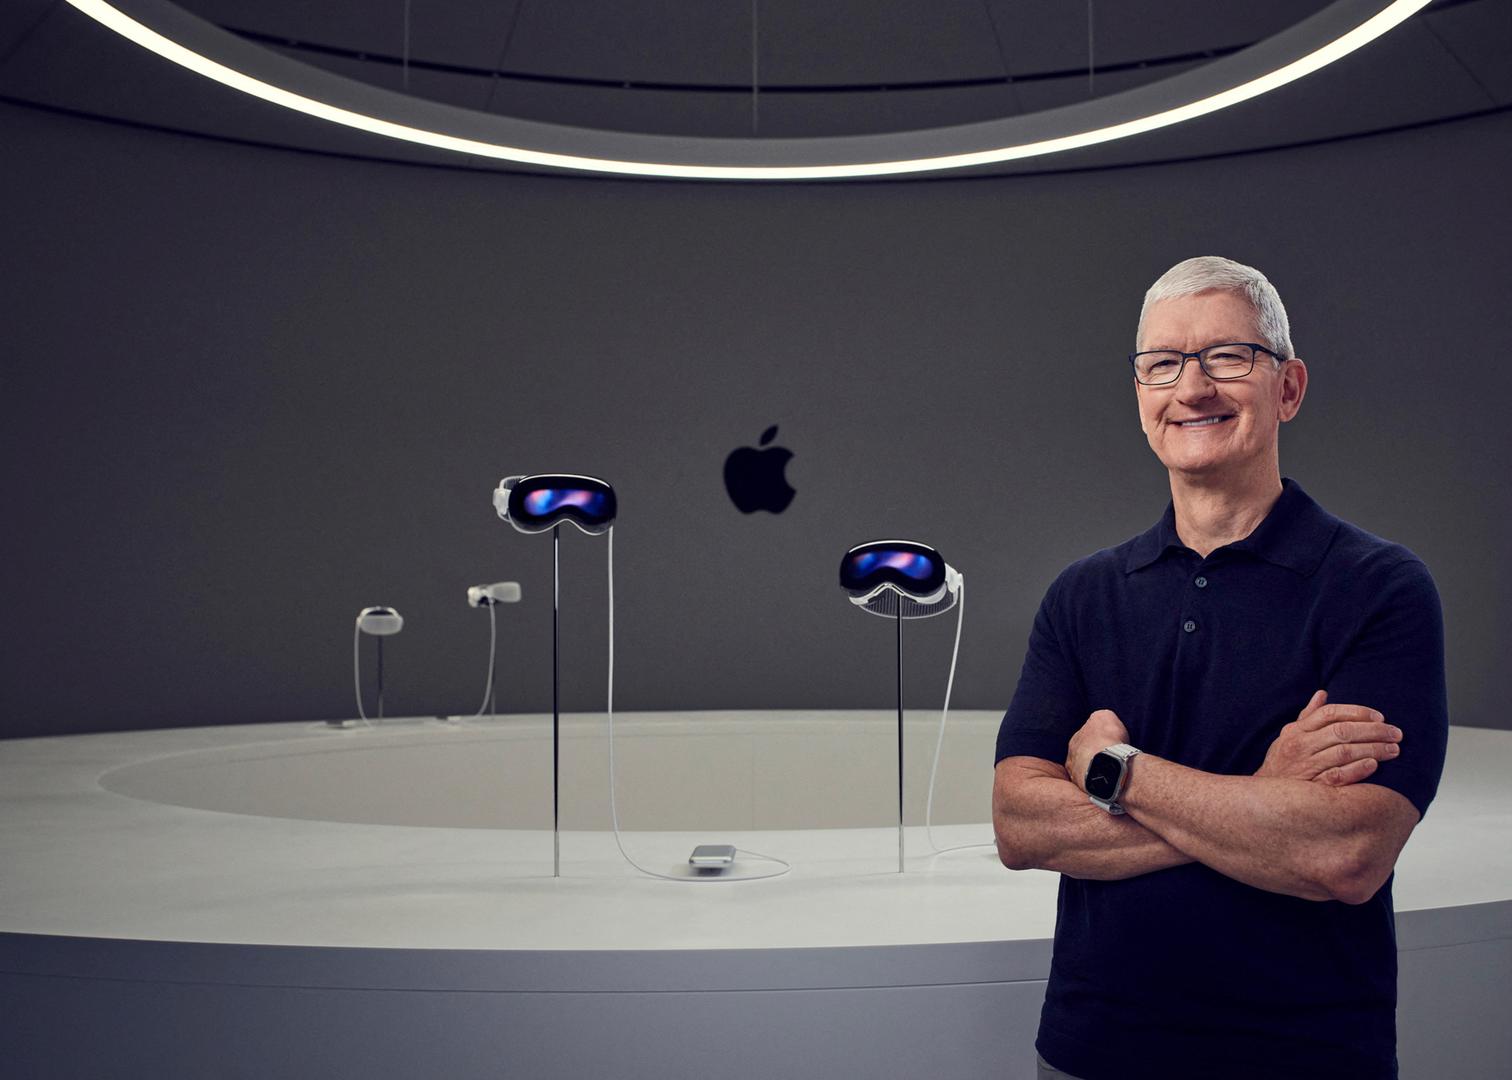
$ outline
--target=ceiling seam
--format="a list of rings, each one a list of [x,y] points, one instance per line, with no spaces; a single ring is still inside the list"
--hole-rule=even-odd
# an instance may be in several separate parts
[[[63,4],[64,0],[52,0],[41,14],[34,19],[0,55],[0,67],[3,67],[53,14]]]
[[[1094,55],[1094,21],[1093,0],[1087,0],[1087,20],[1088,63],[1087,67],[1088,75],[1088,88],[1087,95],[1089,99],[1094,96],[1094,76],[1095,72]]]
[[[1017,82],[1014,78],[1006,47],[1001,36],[998,25],[989,0],[981,0],[982,7],[987,18],[1005,78],[1005,83],[1011,94],[1016,115],[1023,115],[1024,108]]]
[[[751,7],[751,95],[752,117],[752,134],[756,135],[759,125],[759,57],[758,8],[759,0],[752,0]]]
[[[403,25],[403,55],[402,82],[403,88],[407,93],[409,86],[410,47],[411,23],[411,0],[404,0]]]
[[[1432,23],[1426,11],[1421,22],[1442,49],[1461,69],[1475,84],[1492,104],[1497,104],[1501,103],[1495,94],[1481,80],[1477,73],[1460,56],[1439,33]]]
[[[481,110],[485,112],[491,112],[495,95],[501,80],[502,69],[513,39],[520,15],[525,4],[525,0],[518,0],[513,11],[495,67],[489,73],[491,77],[489,92]]]

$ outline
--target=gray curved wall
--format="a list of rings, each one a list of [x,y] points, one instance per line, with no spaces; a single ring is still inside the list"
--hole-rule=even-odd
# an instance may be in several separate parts
[[[551,543],[496,522],[488,493],[502,474],[556,469],[602,474],[618,486],[616,704],[625,709],[890,706],[892,627],[852,612],[833,581],[844,548],[884,534],[931,541],[968,577],[969,603],[955,699],[961,707],[1003,708],[1014,688],[1029,621],[1046,584],[1067,561],[1145,529],[1167,502],[1166,475],[1142,441],[1124,361],[1144,287],[1171,263],[1193,254],[1223,253],[1263,268],[1280,289],[1313,378],[1301,416],[1282,432],[1282,468],[1332,511],[1417,551],[1434,571],[1446,609],[1453,722],[1510,727],[1493,678],[1512,651],[1506,552],[1512,518],[1512,372],[1502,340],[1512,234],[1505,196],[1512,114],[1324,145],[1180,164],[1018,178],[808,186],[732,186],[496,175],[361,162],[197,140],[0,106],[5,159],[4,354],[0,358],[0,461],[6,501],[0,579],[0,735],[351,716],[350,620],[367,603],[397,605],[408,626],[388,647],[389,713],[445,713],[476,709],[487,648],[486,616],[463,606],[466,585],[514,577],[527,599],[501,611],[502,710],[549,710]],[[564,708],[595,709],[604,700],[604,542],[572,532],[562,540]],[[723,457],[776,423],[798,497],[782,516],[739,514],[721,489]],[[942,697],[953,626],[943,619],[907,627],[909,706],[926,707]]]

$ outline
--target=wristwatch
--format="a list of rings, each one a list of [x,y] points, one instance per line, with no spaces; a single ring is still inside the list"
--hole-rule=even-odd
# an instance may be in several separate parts
[[[1084,786],[1092,802],[1114,815],[1122,815],[1127,812],[1117,801],[1127,786],[1131,759],[1142,752],[1131,745],[1120,743],[1109,746],[1093,756],[1087,771]]]

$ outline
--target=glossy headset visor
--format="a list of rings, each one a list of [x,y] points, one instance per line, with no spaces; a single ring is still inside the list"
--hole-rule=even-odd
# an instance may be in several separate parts
[[[928,545],[907,540],[879,540],[855,546],[846,552],[840,563],[840,585],[853,598],[867,597],[888,586],[907,596],[920,600],[936,599],[946,583],[946,564],[939,552]]]
[[[519,478],[508,488],[507,517],[516,527],[526,532],[543,532],[566,520],[589,534],[604,533],[616,518],[617,500],[612,486],[604,480],[572,474],[538,474]]]

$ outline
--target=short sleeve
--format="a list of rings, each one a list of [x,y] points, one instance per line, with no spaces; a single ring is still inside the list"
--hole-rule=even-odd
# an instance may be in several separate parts
[[[1382,762],[1364,782],[1380,784],[1402,794],[1424,815],[1437,790],[1445,759],[1449,722],[1445,671],[1443,622],[1438,591],[1426,565],[1414,557],[1392,565],[1359,626],[1325,676],[1323,684],[1330,702],[1363,705],[1376,709],[1404,733],[1398,758]]]
[[[1056,762],[1064,761],[1070,737],[1086,722],[1085,695],[1072,657],[1058,627],[1065,615],[1057,613],[1061,582],[1058,578],[1047,591],[1035,616],[1017,688],[1001,724],[997,740],[995,762],[1011,756],[1033,756]]]

